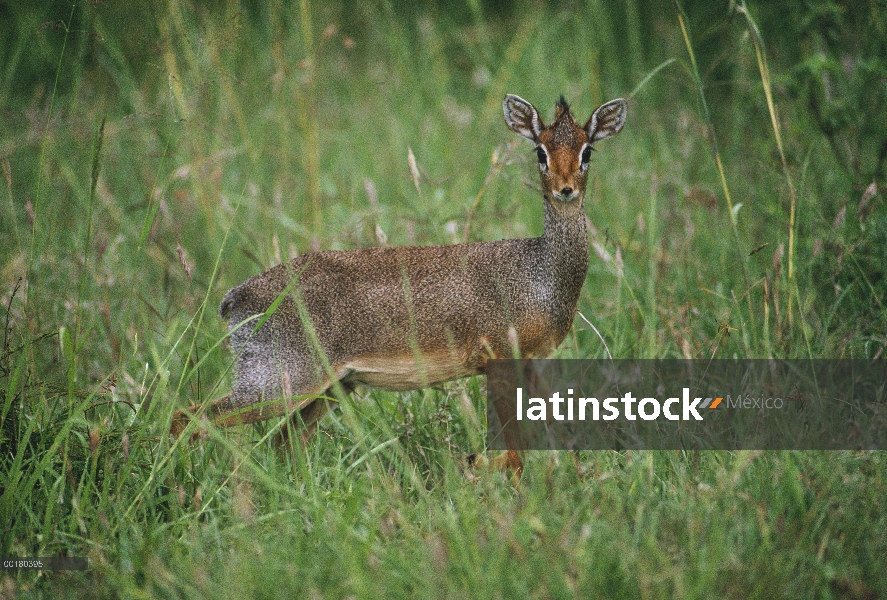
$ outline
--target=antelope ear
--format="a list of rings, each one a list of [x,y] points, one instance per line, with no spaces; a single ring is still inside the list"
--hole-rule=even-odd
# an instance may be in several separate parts
[[[603,139],[611,137],[619,133],[624,126],[627,108],[626,102],[620,98],[606,103],[596,109],[589,119],[584,128],[591,144]]]
[[[540,118],[536,109],[532,104],[515,95],[507,94],[503,102],[503,109],[505,122],[512,131],[537,144],[539,143],[539,136],[544,128],[544,124]]]

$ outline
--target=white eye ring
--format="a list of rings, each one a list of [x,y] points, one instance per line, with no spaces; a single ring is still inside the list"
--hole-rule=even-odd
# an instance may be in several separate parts
[[[580,170],[587,170],[590,159],[591,153],[593,149],[589,144],[585,144],[580,154]]]
[[[536,148],[537,157],[539,162],[540,168],[547,169],[548,165],[547,163],[548,159],[547,153],[545,149],[542,145],[538,145]]]

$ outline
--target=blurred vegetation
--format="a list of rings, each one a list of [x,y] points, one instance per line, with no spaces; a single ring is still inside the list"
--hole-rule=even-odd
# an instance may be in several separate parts
[[[369,391],[328,419],[306,452],[280,458],[266,441],[280,422],[216,433],[193,445],[164,435],[175,408],[226,393],[231,361],[216,308],[226,290],[265,268],[311,249],[442,243],[538,235],[543,227],[532,154],[502,123],[501,102],[506,91],[529,99],[548,117],[563,93],[580,119],[611,97],[627,97],[630,111],[624,133],[601,144],[593,159],[587,206],[593,259],[579,308],[617,357],[882,357],[887,340],[887,210],[883,194],[887,145],[887,9],[882,1],[701,2],[418,2],[267,3],[232,0],[145,3],[88,1],[0,2],[0,326],[0,489],[0,555],[38,556],[62,552],[90,556],[92,570],[77,574],[3,574],[0,595],[46,597],[350,596],[523,597],[887,597],[883,453],[581,453],[532,456],[520,492],[495,477],[470,485],[459,472],[460,457],[483,448],[483,380],[475,379],[403,395]],[[605,357],[602,342],[580,318],[558,356]],[[409,174],[408,152],[418,162],[418,187]]]

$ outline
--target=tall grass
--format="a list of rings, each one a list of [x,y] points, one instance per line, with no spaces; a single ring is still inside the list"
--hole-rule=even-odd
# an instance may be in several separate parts
[[[843,133],[824,133],[798,86],[797,50],[775,35],[767,7],[702,3],[533,5],[467,3],[466,7],[380,3],[262,5],[233,2],[121,6],[89,2],[9,10],[0,67],[0,151],[6,198],[0,205],[3,346],[0,350],[0,555],[88,555],[91,570],[81,573],[2,572],[2,594],[27,597],[773,597],[870,598],[887,595],[883,569],[885,470],[883,453],[596,452],[531,454],[520,491],[496,474],[473,483],[462,474],[462,456],[484,448],[484,381],[475,379],[406,394],[363,391],[323,422],[305,450],[278,455],[267,441],[282,421],[173,440],[166,435],[173,410],[226,393],[232,361],[216,308],[226,288],[299,252],[377,245],[425,244],[539,235],[543,219],[529,146],[514,145],[500,115],[503,94],[516,93],[551,112],[561,92],[583,117],[605,100],[631,94],[626,130],[594,155],[587,207],[593,259],[579,309],[600,335],[580,319],[557,354],[566,357],[882,357],[887,326],[884,308],[887,222],[876,161],[835,159]]]

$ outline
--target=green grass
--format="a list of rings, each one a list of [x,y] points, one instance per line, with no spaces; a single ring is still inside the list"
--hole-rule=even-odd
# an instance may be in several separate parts
[[[593,156],[586,212],[592,225],[592,263],[579,308],[601,333],[613,357],[881,358],[887,339],[887,206],[869,184],[884,185],[884,12],[882,8],[788,7],[628,3],[408,5],[379,2],[270,7],[233,0],[222,3],[171,3],[165,9],[86,2],[0,9],[4,47],[0,53],[0,302],[4,344],[0,356],[0,555],[43,556],[61,553],[90,557],[87,573],[0,573],[0,595],[12,597],[362,597],[885,598],[887,464],[881,452],[530,452],[520,490],[496,473],[472,483],[461,473],[465,454],[484,449],[484,381],[478,378],[406,394],[364,392],[325,420],[305,451],[280,456],[268,441],[280,422],[213,432],[194,444],[166,436],[173,410],[227,392],[232,361],[216,309],[227,288],[297,253],[378,245],[449,243],[538,235],[543,225],[533,155],[502,122],[501,102],[506,91],[529,99],[549,117],[561,92],[583,120],[601,102],[624,95],[630,101],[626,128]],[[604,357],[607,349],[579,318],[557,356]],[[411,150],[421,175],[417,191],[406,158]]]

